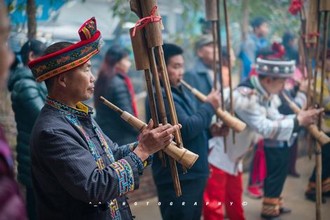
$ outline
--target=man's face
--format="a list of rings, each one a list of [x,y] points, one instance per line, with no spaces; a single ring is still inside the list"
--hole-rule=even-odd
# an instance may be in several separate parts
[[[269,27],[267,23],[262,23],[260,26],[255,29],[256,36],[257,35],[260,37],[266,37],[268,35],[269,31]]]
[[[117,67],[125,73],[128,73],[129,69],[130,68],[132,64],[129,58],[129,56],[127,56],[123,58],[116,64],[116,68]]]
[[[273,94],[278,94],[284,89],[285,81],[286,83],[286,78],[275,78],[267,77],[265,80],[267,85],[265,89],[266,89],[268,93]]]
[[[91,70],[91,62],[89,61],[84,64],[76,68],[71,72],[69,73],[65,73],[66,81],[67,89],[66,93],[70,96],[71,100],[76,102],[83,101],[90,99],[93,95],[94,91],[94,86],[95,78],[92,73]]]
[[[205,45],[198,49],[197,52],[198,57],[201,59],[206,66],[211,67],[213,63],[214,59],[214,50],[213,43],[212,43]],[[216,58],[218,61],[218,47],[216,47]]]
[[[182,55],[175,55],[168,60],[167,66],[167,70],[170,82],[173,87],[175,87],[179,84],[183,77],[184,71],[184,59]]]

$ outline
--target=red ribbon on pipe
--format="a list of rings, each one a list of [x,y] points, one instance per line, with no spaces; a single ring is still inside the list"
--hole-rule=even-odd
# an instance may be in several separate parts
[[[160,16],[156,16],[155,13],[157,9],[157,6],[154,6],[151,11],[149,16],[145,17],[142,18],[137,21],[134,27],[132,32],[132,36],[134,37],[137,29],[141,29],[145,27],[146,25],[150,23],[159,22],[161,21],[161,17]]]

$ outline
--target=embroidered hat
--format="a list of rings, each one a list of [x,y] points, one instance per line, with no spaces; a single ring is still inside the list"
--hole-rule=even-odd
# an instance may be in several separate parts
[[[258,75],[270,76],[278,78],[287,78],[292,77],[295,70],[295,61],[293,60],[288,61],[278,60],[268,60],[260,58],[257,58],[255,67]]]
[[[53,53],[42,56],[28,63],[28,65],[37,81],[40,82],[64,72],[68,71],[87,62],[91,57],[99,52],[101,39],[101,34],[99,30],[97,30],[96,21],[94,16],[83,24],[78,31],[81,41],[77,43],[60,50]]]

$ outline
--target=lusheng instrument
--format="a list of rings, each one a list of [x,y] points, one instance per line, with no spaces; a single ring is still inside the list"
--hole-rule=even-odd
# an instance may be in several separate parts
[[[177,147],[175,142],[172,142],[172,143],[165,147],[163,150],[167,155],[174,159],[185,167],[187,168],[191,168],[199,157],[198,155],[184,148],[179,148]],[[133,127],[141,132],[147,125],[146,123],[131,114],[126,111],[124,111],[112,103],[110,102],[102,96],[101,95],[100,99],[103,103],[104,104],[114,111],[119,114],[122,119],[128,123]]]
[[[320,37],[318,47],[319,49],[321,45],[321,39],[323,39],[323,45],[321,54],[322,60],[321,75],[321,85],[320,98],[318,101],[320,107],[323,102],[324,90],[323,83],[325,79],[326,71],[326,66],[327,52],[328,48],[327,47],[329,27],[330,0],[318,0],[319,9],[318,13],[319,27],[319,32],[323,23],[323,32],[322,30],[323,37]],[[322,191],[322,169],[329,169],[326,167],[322,167],[322,148],[317,143],[316,150],[316,158],[315,156],[316,162],[316,219],[319,220],[321,219],[321,213]],[[318,127],[321,128],[321,116],[319,116]],[[316,60],[318,60],[318,49],[316,55]],[[316,73],[315,76],[316,78]]]
[[[216,115],[229,127],[233,129],[234,129],[235,132],[239,132],[243,131],[246,127],[246,125],[244,122],[233,116],[228,112],[219,108],[217,109],[216,110]],[[207,98],[207,97],[196,89],[191,86],[186,82],[183,80],[181,80],[182,85],[184,86],[193,93],[196,97],[198,99],[204,103]]]
[[[330,137],[327,136],[323,131],[319,130],[315,124],[311,124],[313,125],[309,125],[307,128],[311,135],[322,145],[326,144],[330,142]],[[287,102],[292,110],[297,114],[299,113],[301,109],[292,101],[290,100],[286,94],[282,93],[282,94],[284,98]]]
[[[156,0],[150,0],[146,1],[140,0],[131,0],[130,3],[131,10],[140,18],[137,22],[134,28],[131,29],[131,38],[137,70],[144,70],[146,79],[148,98],[150,106],[150,110],[152,118],[156,127],[160,122],[164,124],[168,123],[163,95],[159,75],[161,76],[167,101],[168,101],[170,120],[173,124],[178,124],[178,121],[175,108],[169,80],[164,58],[163,50],[162,48],[163,42],[161,30],[161,18],[159,15],[157,8]],[[181,196],[182,194],[176,163],[176,162],[173,158],[169,157],[169,163],[176,196]],[[179,130],[174,133],[175,142],[177,143],[177,147],[183,148],[182,138]],[[165,166],[165,159],[162,153],[160,153],[160,158]],[[184,171],[187,169],[183,166]],[[154,86],[151,85],[153,81]]]

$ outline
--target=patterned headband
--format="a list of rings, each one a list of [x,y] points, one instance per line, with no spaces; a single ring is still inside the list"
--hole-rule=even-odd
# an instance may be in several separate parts
[[[259,58],[257,58],[256,67],[256,72],[260,75],[270,76],[278,78],[285,78],[292,77],[295,70],[295,61],[293,60],[289,61],[275,60],[267,60]]]
[[[83,24],[78,31],[81,41],[77,43],[62,49],[53,53],[42,56],[28,63],[28,65],[37,81],[40,82],[72,69],[81,65],[87,62],[91,57],[99,52],[100,46],[101,34],[99,30],[97,30],[96,21],[94,16]]]

